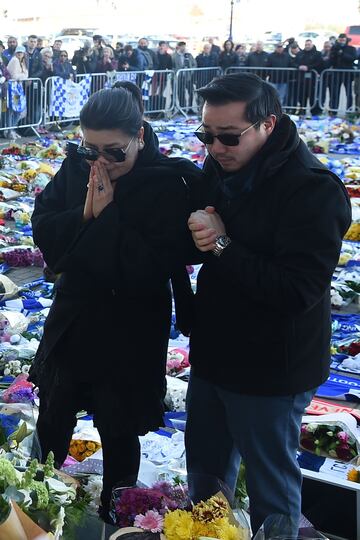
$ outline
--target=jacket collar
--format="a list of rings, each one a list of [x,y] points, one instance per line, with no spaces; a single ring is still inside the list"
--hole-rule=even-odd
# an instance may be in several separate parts
[[[220,188],[228,198],[232,199],[242,194],[256,190],[269,177],[274,176],[287,160],[292,153],[298,148],[300,141],[295,124],[290,119],[288,115],[283,115],[269,138],[259,152],[241,169],[235,173],[226,174],[212,156],[208,158],[214,169],[219,180]]]

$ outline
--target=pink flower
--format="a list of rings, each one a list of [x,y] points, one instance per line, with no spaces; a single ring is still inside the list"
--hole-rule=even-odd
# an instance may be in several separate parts
[[[180,370],[182,366],[181,360],[175,357],[171,357],[167,362],[167,370],[169,371],[176,370]]]
[[[337,437],[341,443],[348,443],[349,441],[349,436],[346,432],[342,431],[341,431],[337,433]]]
[[[134,524],[135,527],[138,527],[153,533],[162,532],[164,522],[164,518],[155,510],[148,510],[144,515],[140,514],[135,517]]]

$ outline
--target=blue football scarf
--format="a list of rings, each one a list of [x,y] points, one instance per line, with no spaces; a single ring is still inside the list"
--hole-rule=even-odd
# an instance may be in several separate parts
[[[345,376],[342,374],[337,374],[335,375],[331,374],[326,382],[319,387],[316,392],[316,396],[323,398],[329,398],[347,401],[360,401],[360,379]]]

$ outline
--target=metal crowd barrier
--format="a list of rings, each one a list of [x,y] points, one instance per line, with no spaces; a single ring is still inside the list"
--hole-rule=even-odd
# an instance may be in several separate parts
[[[197,95],[196,91],[210,82],[214,77],[221,76],[223,72],[220,67],[212,67],[208,68],[179,69],[176,74],[175,94],[176,94],[176,110],[185,116],[189,113],[199,113],[202,106],[201,101]]]
[[[43,84],[40,78],[31,78],[23,81],[16,81],[11,79],[5,83],[1,101],[2,105],[0,108],[0,131],[11,130],[15,130],[20,127],[23,128],[32,128],[36,134],[36,128],[42,123],[43,111]]]
[[[128,80],[137,85],[141,91],[145,114],[158,114],[162,113],[167,116],[173,113],[175,105],[174,80],[174,72],[170,70],[150,70],[148,71],[136,71],[116,72],[108,74],[108,84],[110,87],[118,81]]]
[[[278,91],[284,110],[290,113],[318,112],[323,111],[346,113],[360,111],[360,70],[346,70],[328,69],[323,71],[320,76],[313,70],[304,72],[294,68],[261,68],[243,67],[229,67],[225,73],[251,72],[256,74],[273,85]],[[121,72],[78,75],[75,81],[79,83],[87,77],[91,79],[88,89],[88,96],[102,88],[112,87],[115,82],[121,80],[129,80],[138,85],[142,93],[145,114],[163,114],[168,117],[177,112],[186,116],[190,113],[199,113],[202,105],[196,91],[207,84],[215,77],[223,74],[221,67],[207,68],[181,69],[176,72],[168,70],[158,71]],[[15,130],[20,127],[30,128],[37,134],[36,128],[43,124],[47,125],[78,121],[79,113],[64,115],[62,110],[57,108],[61,102],[61,95],[54,96],[55,89],[54,85],[55,77],[50,77],[43,83],[40,79],[34,78],[19,82],[10,80],[2,86],[2,105],[0,109],[0,131]],[[14,83],[16,91],[12,93],[9,89]],[[70,104],[71,112],[71,100],[67,94],[67,100]],[[21,101],[20,107],[16,101]]]
[[[346,113],[360,111],[360,71],[353,69],[327,69],[322,72],[320,77],[319,94],[319,103],[321,108],[330,112],[336,112],[340,110]]]
[[[78,112],[71,113],[71,88],[67,89],[64,85],[68,82],[60,77],[51,77],[45,80],[44,93],[43,125],[49,125],[75,122],[79,120],[79,116]],[[89,96],[106,86],[107,82],[107,74],[102,73],[77,75],[74,83],[80,83],[88,77],[88,92]],[[65,92],[67,93],[66,100],[70,107],[64,108],[65,99],[63,99]],[[87,101],[84,96],[84,103]]]
[[[265,68],[241,66],[243,67],[231,67],[226,70],[226,74],[240,72],[249,72],[254,73],[274,86],[278,92],[283,109],[290,113],[296,113],[300,114],[304,113],[309,109],[319,113],[319,106],[317,101],[318,93],[318,84],[319,74],[314,70],[306,71],[302,71],[296,68],[277,68],[263,67]]]

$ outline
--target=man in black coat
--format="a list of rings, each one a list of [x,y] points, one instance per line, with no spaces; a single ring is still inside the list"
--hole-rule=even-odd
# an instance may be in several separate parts
[[[300,105],[305,114],[309,98],[311,113],[316,115],[321,113],[321,110],[318,105],[315,91],[318,75],[321,71],[322,67],[322,57],[320,51],[317,50],[311,39],[305,41],[304,50],[300,51],[297,55],[296,59],[299,71],[299,97]]]
[[[330,87],[330,107],[333,111],[338,110],[341,85],[344,84],[347,98],[347,109],[349,110],[352,106],[353,97],[352,96],[352,84],[354,77],[353,69],[355,68],[354,63],[357,58],[357,52],[355,47],[349,45],[350,40],[347,37],[345,33],[340,34],[333,47],[330,54],[330,66],[337,70],[348,70],[343,72],[334,72]]]
[[[261,68],[263,69],[253,70],[252,72],[265,79],[267,75],[266,66],[267,68],[269,54],[262,49],[264,45],[262,41],[257,41],[255,45],[255,51],[248,54],[246,61],[246,66],[252,68]]]
[[[190,360],[192,368],[188,393],[188,415],[186,433],[187,462],[190,493],[194,501],[205,499],[226,485],[230,496],[234,493],[240,461],[245,460],[253,534],[270,514],[283,514],[289,518],[289,530],[282,533],[297,535],[301,504],[301,472],[296,459],[302,415],[317,387],[327,379],[329,373],[331,324],[330,311],[330,285],[333,272],[337,264],[343,237],[351,222],[351,207],[347,193],[341,181],[318,161],[299,138],[295,124],[283,112],[274,88],[254,75],[242,73],[219,78],[198,92],[204,100],[203,121],[199,138],[206,143],[209,153],[203,169],[208,190],[207,207],[192,214],[189,223],[195,244],[206,258],[198,276],[195,317],[190,336]]]
[[[274,52],[269,55],[267,64],[269,68],[275,68],[269,71],[269,80],[274,86],[278,92],[281,104],[284,105],[286,101],[288,89],[288,85],[291,73],[288,68],[291,68],[291,60],[289,54],[284,48],[282,43],[277,43]]]
[[[25,120],[25,124],[36,124],[40,122],[41,116],[41,95],[42,91],[40,81],[35,80],[30,83],[28,87],[26,87],[26,95],[28,104],[27,111],[27,115]],[[25,57],[28,64],[29,78],[37,79],[41,79],[43,74],[43,66],[41,54],[37,48],[37,35],[29,35],[25,46],[26,52]],[[24,135],[31,134],[31,129],[29,133],[26,129],[23,132]]]

